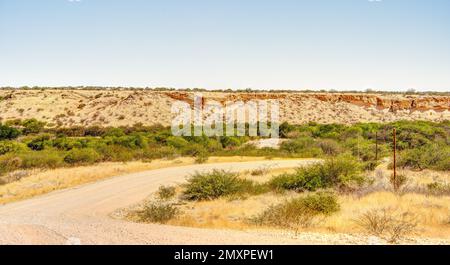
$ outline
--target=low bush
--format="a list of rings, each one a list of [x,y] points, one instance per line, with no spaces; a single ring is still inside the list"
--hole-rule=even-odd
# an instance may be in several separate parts
[[[242,144],[241,140],[237,137],[226,136],[222,136],[221,138],[220,136],[220,141],[224,149],[225,148],[229,149],[231,148],[235,148],[241,146]]]
[[[50,143],[51,135],[49,134],[44,134],[40,135],[31,140],[27,145],[29,148],[35,151],[39,151],[44,150],[45,146],[51,146],[51,141]]]
[[[439,195],[437,196],[446,195],[450,195],[450,184],[446,183],[438,182],[432,182],[427,185],[428,192],[433,195]]]
[[[262,166],[257,169],[251,171],[250,174],[253,176],[263,176],[269,173],[270,171],[270,167],[266,166]]]
[[[417,220],[416,216],[409,212],[405,211],[401,211],[391,208],[384,208],[378,209],[371,210],[365,213],[359,217],[356,221],[357,224],[367,232],[372,235],[373,235],[387,239],[391,243],[397,243],[408,235],[414,232],[417,225]]]
[[[327,155],[339,155],[337,154],[341,153],[342,149],[339,144],[335,141],[330,139],[322,139],[324,140],[320,140],[317,142],[317,146],[321,148],[322,152]]]
[[[187,184],[185,186],[184,197],[188,200],[210,200],[229,195],[233,195],[237,193],[250,191],[255,183],[248,180],[240,179],[237,174],[219,170],[213,170],[212,172],[204,173],[197,173],[190,177]]]
[[[82,148],[86,148],[88,144],[88,140],[86,139],[76,139],[64,137],[61,137],[54,139],[52,142],[53,147],[55,147],[61,150],[67,151],[71,150],[75,148],[81,149]]]
[[[261,214],[253,218],[252,220],[255,224],[297,229],[300,227],[310,227],[317,216],[328,216],[340,210],[340,206],[335,195],[331,193],[319,192],[320,193],[310,194],[304,197],[290,200],[275,206],[271,206]]]
[[[158,190],[157,194],[159,198],[159,199],[164,200],[168,200],[174,197],[176,193],[176,188],[171,186],[160,186]]]
[[[2,125],[0,122],[0,140],[11,140],[16,138],[20,135],[20,131],[17,129],[16,128],[5,125]]]
[[[54,150],[45,150],[41,151],[30,151],[18,154],[19,159],[20,157],[21,163],[20,168],[24,169],[37,168],[55,168],[64,166],[63,158],[60,153]]]
[[[195,163],[200,164],[206,163],[207,162],[209,158],[206,153],[202,153],[202,154],[197,155],[195,159]]]
[[[181,149],[182,154],[185,155],[195,157],[202,156],[206,156],[207,152],[208,153],[206,149],[203,145],[197,143],[193,143],[191,144],[190,144]]]
[[[173,147],[169,146],[161,146],[163,147],[158,147],[148,148],[144,149],[143,156],[143,158],[148,159],[173,159],[179,156],[181,156],[180,155],[177,149]]]
[[[36,134],[42,132],[46,123],[44,122],[39,121],[35,119],[29,119],[22,122],[21,121],[21,126],[23,127],[22,131],[24,135],[32,134]]]
[[[315,147],[314,139],[310,137],[303,137],[284,142],[281,144],[280,149],[289,153],[301,153],[314,147]]]
[[[146,222],[165,224],[170,220],[174,218],[179,214],[179,210],[172,204],[159,202],[152,202],[145,205],[142,210],[137,212],[137,215],[141,221]]]
[[[342,155],[337,157],[328,159],[323,163],[318,163],[308,167],[304,167],[297,169],[295,173],[291,174],[284,174],[273,178],[270,182],[271,187],[277,190],[311,191],[315,191],[322,188],[330,188],[334,187],[342,189],[347,188],[352,188],[353,186],[362,184],[365,180],[364,176],[361,173],[361,165],[354,157],[347,155]]]
[[[166,142],[168,146],[181,149],[187,147],[189,144],[189,142],[183,138],[182,137],[178,137],[172,136],[168,138],[167,138]]]
[[[389,182],[391,183],[393,190],[397,192],[401,190],[407,183],[408,180],[406,176],[401,174],[397,174],[394,179],[394,174],[391,174],[390,179],[389,177]]]
[[[16,152],[21,150],[25,150],[26,147],[20,143],[12,141],[0,141],[0,155],[3,155],[9,153]]]
[[[100,154],[103,160],[104,161],[119,162],[123,162],[130,161],[134,159],[134,151],[131,149],[127,148],[123,146],[115,145],[99,145],[95,150]]]
[[[125,136],[125,133],[123,129],[121,128],[107,128],[104,132],[103,137],[120,137]]]
[[[446,170],[450,170],[450,147],[446,145],[433,144],[424,146],[414,149],[408,149],[400,152],[399,157],[397,164],[400,167],[421,170],[425,169]]]
[[[101,157],[94,149],[90,148],[86,148],[82,149],[73,149],[67,153],[65,157],[64,156],[64,161],[69,164],[91,164],[100,161]]]

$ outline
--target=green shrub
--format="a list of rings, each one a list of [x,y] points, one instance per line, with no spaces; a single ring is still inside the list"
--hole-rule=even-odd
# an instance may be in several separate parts
[[[220,136],[220,141],[224,149],[225,148],[233,148],[238,147],[242,144],[241,140],[237,137],[227,136],[222,136],[221,138]]]
[[[106,136],[105,139],[105,143],[108,145],[117,145],[125,147],[130,149],[145,148],[149,145],[148,144],[147,140],[144,136],[137,134],[139,135],[133,135],[125,136],[127,135],[121,136]]]
[[[309,149],[315,145],[314,140],[313,138],[303,137],[304,138],[299,138],[292,140],[287,141],[282,143],[280,147],[280,150],[282,150],[286,151],[290,153],[298,153],[302,152],[307,149]]]
[[[340,146],[336,141],[329,139],[325,139],[317,142],[318,147],[320,147],[323,153],[327,155],[336,155],[340,153],[342,151]]]
[[[341,132],[339,134],[339,138],[342,140],[353,139],[357,138],[362,137],[363,133],[363,131],[361,128],[354,126],[347,128]]]
[[[130,161],[134,159],[134,154],[133,150],[130,149],[122,146],[116,145],[100,145],[95,148],[95,149],[101,156],[103,160],[104,161],[119,162],[123,162]]]
[[[369,171],[373,171],[377,168],[380,163],[379,161],[371,160],[373,161],[368,161],[363,163],[363,169]]]
[[[103,133],[103,137],[120,137],[125,136],[123,129],[119,128],[107,128],[104,134]]]
[[[446,156],[448,157],[442,157],[436,164],[436,165],[432,167],[436,170],[445,171],[450,171],[450,155]]]
[[[182,149],[181,151],[183,155],[191,156],[196,157],[203,156],[207,156],[207,151],[203,145],[195,143],[192,143]]]
[[[259,225],[265,225],[288,228],[309,227],[316,217],[321,215],[324,216],[328,216],[340,210],[339,204],[335,195],[330,193],[318,192],[320,193],[310,194],[304,197],[293,199],[284,203],[270,207],[259,215],[252,219],[253,222]]]
[[[350,150],[353,156],[357,157],[361,160],[365,162],[370,161],[375,161],[376,159],[376,145],[374,142],[360,138],[356,139],[349,139],[344,142],[344,146]],[[379,158],[389,153],[388,152],[386,145],[380,144],[378,146],[378,158]]]
[[[340,132],[342,132],[346,127],[345,125],[337,124],[320,124],[310,123],[306,129],[306,130],[311,131],[312,135],[317,138],[337,138]]]
[[[61,150],[69,151],[75,148],[81,149],[82,148],[86,148],[88,144],[88,141],[85,139],[75,139],[64,137],[61,137],[54,139],[52,142],[53,147],[55,147]]]
[[[21,165],[20,167],[24,169],[33,168],[55,168],[64,166],[63,156],[59,152],[52,150],[45,150],[41,151],[30,151],[18,154],[18,156],[22,161]]]
[[[317,193],[308,195],[300,200],[305,209],[312,212],[316,214],[330,215],[340,210],[340,207],[337,201],[337,197],[333,193],[323,192],[319,192]]]
[[[224,149],[223,148],[221,142],[215,139],[208,139],[206,143],[205,144],[205,148],[206,148],[209,153],[220,151]]]
[[[101,159],[101,157],[94,149],[90,148],[86,148],[84,149],[73,149],[67,153],[65,157],[64,156],[64,161],[69,164],[91,164],[97,162]]]
[[[295,173],[291,174],[284,174],[273,178],[270,182],[270,186],[275,189],[280,190],[313,191],[323,188],[329,188],[333,187],[340,188],[349,188],[355,185],[359,185],[363,183],[365,179],[361,172],[361,164],[353,157],[349,155],[342,155],[337,157],[328,159],[323,163],[318,163],[308,167],[304,167],[297,169]]]
[[[247,191],[253,186],[253,182],[247,180],[241,179],[236,174],[224,171],[218,170],[213,170],[212,172],[206,173],[197,173],[192,176],[188,179],[188,182],[185,186],[184,197],[188,200],[210,200],[218,198],[223,196],[232,195],[241,192]]]
[[[180,155],[178,151],[174,148],[172,147],[168,147],[162,146],[164,147],[149,148],[145,150],[144,151],[145,158],[152,159],[173,159],[179,156]]]
[[[159,198],[162,200],[166,200],[170,199],[174,197],[176,193],[176,188],[172,186],[160,186],[157,193]]]
[[[403,151],[399,153],[399,158],[397,164],[399,167],[415,169],[421,170],[426,169],[449,170],[450,147],[442,145],[432,144],[413,149],[408,149]]]
[[[289,134],[295,130],[295,127],[286,122],[284,122],[279,126],[280,136],[283,138],[288,138]]]
[[[29,119],[24,121],[20,124],[24,127],[22,131],[25,135],[29,134],[33,134],[40,133],[43,129],[46,123],[45,122],[41,122],[35,119]]]
[[[23,145],[17,142],[9,141],[0,141],[0,155],[2,155],[13,152],[16,152],[20,150],[24,150],[25,149]]]
[[[187,147],[189,144],[189,142],[183,138],[182,137],[178,137],[172,136],[168,138],[167,138],[166,142],[168,146],[175,147],[173,148],[181,149]]]
[[[35,151],[39,151],[44,150],[45,146],[47,146],[51,145],[51,144],[50,140],[51,136],[50,134],[44,134],[35,138],[28,143],[27,146],[31,149]]]
[[[0,122],[0,140],[11,140],[16,138],[20,135],[20,131],[18,129],[4,125],[3,126]]]
[[[165,224],[170,220],[174,218],[179,214],[179,210],[172,204],[157,202],[158,203],[153,202],[145,205],[143,210],[136,212],[141,221],[146,222]]]
[[[195,159],[195,163],[200,164],[206,163],[207,162],[209,158],[206,153],[202,153],[202,154],[197,155]]]

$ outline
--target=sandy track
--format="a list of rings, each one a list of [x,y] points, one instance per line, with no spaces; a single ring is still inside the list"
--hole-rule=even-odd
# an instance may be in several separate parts
[[[64,244],[68,243],[95,244],[309,244],[332,243],[332,238],[317,237],[313,235],[305,235],[295,238],[287,236],[282,238],[279,234],[219,230],[201,229],[149,224],[138,224],[110,218],[109,215],[114,211],[142,201],[151,193],[157,190],[159,186],[183,182],[191,174],[197,171],[207,171],[213,169],[221,169],[237,171],[253,169],[266,165],[283,168],[314,163],[316,160],[285,160],[283,161],[268,161],[225,163],[187,166],[161,169],[121,176],[71,189],[58,191],[28,200],[0,206],[0,244]]]

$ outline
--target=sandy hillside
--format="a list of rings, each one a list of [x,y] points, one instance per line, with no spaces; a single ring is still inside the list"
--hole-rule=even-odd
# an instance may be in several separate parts
[[[169,125],[172,119],[171,108],[173,102],[180,99],[192,105],[194,93],[181,91],[106,90],[0,90],[0,120],[35,118],[56,126],[92,125],[113,126],[132,125],[136,123],[141,123],[147,125],[158,124]],[[241,100],[245,102],[254,99],[279,99],[281,120],[296,124],[304,123],[312,121],[322,123],[388,122],[398,120],[420,120],[441,121],[450,119],[450,96],[438,96],[387,94],[380,94],[320,93],[245,93],[203,92],[204,102],[217,101],[222,103]]]

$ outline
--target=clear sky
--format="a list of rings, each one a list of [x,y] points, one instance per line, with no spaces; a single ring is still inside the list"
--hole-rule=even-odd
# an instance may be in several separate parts
[[[412,88],[419,90],[450,91],[450,0],[0,0],[0,86],[44,86],[77,85],[173,87],[179,88],[196,87],[215,89],[233,88],[274,89],[334,89],[341,90],[358,89],[405,90]]]

